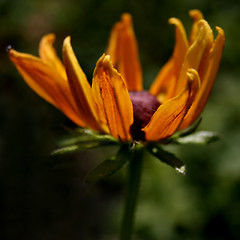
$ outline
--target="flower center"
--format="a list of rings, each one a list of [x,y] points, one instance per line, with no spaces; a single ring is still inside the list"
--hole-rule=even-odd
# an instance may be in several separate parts
[[[145,140],[145,134],[141,129],[147,125],[155,111],[157,110],[160,105],[160,103],[155,96],[151,95],[148,91],[130,91],[129,94],[131,100],[133,105],[134,121],[130,128],[130,132],[134,140]]]

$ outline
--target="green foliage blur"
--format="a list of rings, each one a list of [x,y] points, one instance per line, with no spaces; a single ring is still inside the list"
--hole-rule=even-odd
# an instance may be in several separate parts
[[[87,151],[53,157],[49,154],[56,146],[56,141],[66,133],[65,128],[74,126],[64,115],[39,97],[27,86],[8,58],[5,49],[9,45],[19,51],[38,54],[38,43],[43,35],[52,32],[56,34],[56,49],[61,56],[61,44],[66,35],[71,35],[73,48],[83,69],[90,80],[97,60],[105,50],[112,25],[119,20],[122,13],[127,12],[132,14],[137,37],[144,76],[144,82],[146,89],[150,86],[160,68],[172,53],[174,42],[174,28],[166,23],[169,17],[180,17],[189,33],[192,22],[187,13],[191,9],[200,9],[213,29],[217,25],[224,29],[226,36],[226,44],[220,69],[213,91],[203,115],[203,120],[200,126],[200,130],[218,131],[223,139],[207,146],[187,146],[167,147],[185,162],[187,167],[187,176],[182,176],[169,167],[146,154],[137,211],[134,240],[235,240],[240,238],[240,86],[240,46],[239,42],[240,2],[232,0],[201,0],[197,1],[185,0],[181,1],[175,0],[100,0],[0,0],[0,104],[1,110],[0,130],[0,239],[48,240],[111,240],[117,239],[122,213],[125,184],[125,168],[113,176],[96,184],[87,184],[84,179],[88,171],[117,151],[114,147]]]

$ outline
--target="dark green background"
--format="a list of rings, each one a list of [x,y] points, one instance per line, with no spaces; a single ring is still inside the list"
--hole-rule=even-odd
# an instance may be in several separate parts
[[[40,38],[46,33],[55,32],[57,37],[56,48],[60,55],[62,40],[68,35],[72,35],[72,44],[81,65],[90,80],[97,60],[105,50],[112,25],[118,20],[123,12],[128,12],[133,15],[135,31],[139,42],[140,56],[144,74],[144,84],[147,89],[153,81],[158,71],[171,54],[174,43],[174,28],[167,23],[168,18],[177,17],[181,19],[189,32],[191,23],[188,13],[190,9],[199,8],[213,29],[216,25],[223,27],[226,34],[226,44],[220,69],[215,86],[204,113],[200,129],[220,132],[222,140],[207,146],[179,146],[171,149],[187,164],[187,175],[183,177],[170,168],[147,155],[145,160],[136,221],[136,239],[143,240],[228,240],[240,238],[240,110],[240,83],[239,79],[240,67],[240,46],[239,42],[240,4],[233,0],[226,1],[216,0],[183,1],[131,0],[79,0],[0,0],[0,105],[1,109],[0,130],[0,239],[35,240],[90,240],[94,239],[105,240],[117,239],[124,195],[125,169],[108,179],[93,185],[85,184],[84,175],[97,164],[109,156],[113,155],[116,149],[108,148],[70,154],[59,157],[52,157],[48,154],[56,147],[56,140],[65,134],[64,127],[72,125],[63,114],[38,97],[24,82],[9,60],[5,51],[6,46],[11,45],[18,50],[36,55]]]

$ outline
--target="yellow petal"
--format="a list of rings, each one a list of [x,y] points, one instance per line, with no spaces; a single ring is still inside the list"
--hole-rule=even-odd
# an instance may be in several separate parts
[[[161,69],[153,83],[149,91],[150,91],[150,93],[158,98],[159,102],[163,103],[163,102],[167,100],[173,95],[175,88],[176,84],[175,71],[175,62],[173,58],[171,58]]]
[[[126,85],[123,79],[116,69],[113,68],[110,60],[110,56],[108,54],[107,56],[103,55],[98,61],[96,67],[94,71],[93,79],[93,83],[92,85],[94,96],[98,106],[101,111],[104,111],[105,115],[109,128],[111,134],[116,138],[125,141],[131,139],[130,135],[129,130],[133,122],[133,109]]]
[[[174,24],[176,28],[175,33],[176,37],[175,35],[175,46],[173,54],[175,65],[175,73],[176,79],[178,79],[183,62],[188,48],[188,42],[185,30],[180,20],[176,18],[170,18],[169,21],[170,24]]]
[[[67,80],[65,69],[60,59],[59,59],[53,46],[53,44],[55,40],[55,35],[53,34],[46,34],[41,40],[39,46],[39,55],[41,59],[45,61],[49,64],[55,69],[56,69],[63,78],[63,79]]]
[[[190,9],[189,14],[193,19],[194,20],[190,35],[189,41],[189,45],[191,45],[195,40],[198,34],[199,29],[198,26],[198,21],[202,19],[204,19],[203,15],[199,10],[193,9],[195,10],[191,10]]]
[[[70,41],[70,37],[66,37],[64,41],[63,46],[63,59],[66,70],[67,75],[70,88],[75,101],[78,108],[79,113],[82,117],[88,126],[95,130],[105,131],[105,129],[100,122],[97,113],[97,107],[95,102],[93,98],[92,91],[91,87],[83,71],[80,66],[74,53]]]
[[[217,37],[208,57],[205,64],[205,68],[203,74],[202,85],[196,97],[195,101],[183,121],[180,127],[182,129],[186,128],[192,124],[200,115],[204,108],[206,104],[214,83],[218,70],[223,50],[225,42],[225,39],[224,32],[221,28],[217,27],[217,31],[219,32],[218,37]]]
[[[140,63],[139,58],[137,42],[133,29],[131,15],[129,14],[123,14],[121,22],[117,23],[114,27],[111,34],[110,38],[109,45],[107,52],[113,60],[114,66],[117,66],[118,71],[119,71],[125,80],[129,91],[139,91],[143,89],[142,82],[142,72]]]
[[[196,70],[192,69],[188,69],[187,76],[188,79],[186,88],[182,90],[182,91],[177,97],[170,99],[158,107],[160,108],[155,112],[147,126],[143,130],[145,133],[146,140],[151,141],[158,141],[170,137],[178,128],[182,120],[186,114],[195,98],[197,92],[199,88],[199,84],[200,82],[198,74]]]
[[[186,54],[181,70],[179,78],[177,81],[177,85],[175,95],[178,95],[183,88],[186,84],[187,80],[186,71],[190,68],[196,69],[198,72],[201,63],[206,57],[208,55],[213,43],[213,36],[211,28],[205,20],[200,20],[198,23],[199,31],[198,35],[194,42],[189,48]]]
[[[19,72],[22,76],[26,82],[37,94],[50,103],[64,112],[64,114],[70,118],[73,121],[80,126],[85,126],[84,122],[80,119],[73,106],[70,91],[65,84],[60,85],[61,76],[56,72],[47,64],[40,59],[29,54],[20,53],[12,49],[9,52],[9,56],[11,60],[15,65]]]

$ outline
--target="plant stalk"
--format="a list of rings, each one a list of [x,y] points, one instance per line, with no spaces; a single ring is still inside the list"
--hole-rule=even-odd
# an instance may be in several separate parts
[[[140,145],[135,145],[135,147],[132,151],[132,155],[128,168],[127,185],[124,210],[122,222],[120,234],[120,240],[131,240],[134,222],[134,218],[137,201],[139,190],[141,175],[142,170],[143,154],[143,147]]]

